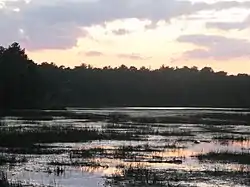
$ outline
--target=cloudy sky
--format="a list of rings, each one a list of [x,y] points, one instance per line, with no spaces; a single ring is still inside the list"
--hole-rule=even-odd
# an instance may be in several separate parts
[[[24,47],[31,58],[38,63],[45,61],[52,62],[61,65],[73,67],[82,63],[91,64],[98,67],[109,66],[118,66],[122,64],[139,67],[144,66],[154,69],[159,67],[163,64],[170,66],[196,66],[200,67],[209,66],[218,71],[223,70],[232,74],[241,73],[250,73],[250,0],[0,0],[0,45],[7,46],[16,40]]]

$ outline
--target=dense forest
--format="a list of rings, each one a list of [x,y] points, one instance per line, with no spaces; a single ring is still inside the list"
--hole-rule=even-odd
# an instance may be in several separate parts
[[[0,46],[0,110],[15,109],[42,108],[59,108],[67,106],[96,107],[121,106],[202,106],[225,107],[250,107],[250,76],[245,74],[239,74],[236,76],[229,75],[225,72],[214,72],[211,68],[207,67],[199,70],[195,67],[190,68],[186,67],[180,68],[175,68],[163,66],[155,70],[150,70],[144,67],[140,68],[122,66],[115,68],[108,67],[100,68],[96,68],[83,64],[72,69],[61,66],[59,67],[52,63],[43,63],[39,65],[30,60],[18,43],[14,43],[6,48]]]

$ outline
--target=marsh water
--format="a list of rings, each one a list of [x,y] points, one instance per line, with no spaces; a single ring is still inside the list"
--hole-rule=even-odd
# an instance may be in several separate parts
[[[2,171],[6,172],[10,181],[24,185],[43,186],[87,187],[116,186],[198,186],[202,187],[223,186],[250,186],[250,112],[246,109],[202,108],[102,108],[98,109],[78,108],[68,108],[67,110],[17,111],[8,116],[1,118],[0,126],[1,130],[0,141],[1,157],[6,159],[0,166]]]

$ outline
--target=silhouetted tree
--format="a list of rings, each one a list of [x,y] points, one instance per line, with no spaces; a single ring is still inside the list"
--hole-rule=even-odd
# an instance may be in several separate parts
[[[0,47],[0,87],[1,91],[0,96],[0,108],[6,108],[4,109],[13,108],[32,108],[37,105],[39,90],[38,83],[39,85],[39,76],[37,73],[37,65],[33,61],[28,59],[24,49],[22,49],[18,43],[14,43],[7,48]]]
[[[132,66],[128,67],[124,65],[112,68],[109,66],[102,68],[96,68],[83,63],[83,64],[72,69],[45,62],[39,65],[30,60],[18,43],[14,43],[7,48],[0,47],[0,108],[4,109],[21,108],[32,108],[37,107],[50,108],[68,106],[81,106],[85,107],[106,106],[200,106],[223,107],[250,107],[250,76],[246,74],[238,74],[237,76],[227,75],[225,71],[215,72],[211,67],[206,67],[200,70],[196,67],[191,67],[175,68],[162,65],[159,69],[151,70],[145,67],[138,69]]]

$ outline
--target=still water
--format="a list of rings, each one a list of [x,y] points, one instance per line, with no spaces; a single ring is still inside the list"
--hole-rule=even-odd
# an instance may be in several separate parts
[[[243,161],[249,159],[250,139],[250,112],[246,109],[202,108],[103,108],[95,109],[70,108],[60,111],[51,110],[43,111],[22,111],[21,116],[17,111],[16,115],[1,118],[1,130],[5,129],[21,133],[26,132],[30,133],[48,128],[57,128],[60,135],[60,127],[74,129],[74,133],[87,130],[93,132],[98,132],[98,136],[94,138],[90,136],[88,140],[85,136],[81,140],[73,138],[66,141],[56,140],[52,141],[34,142],[35,146],[39,145],[42,149],[31,150],[27,151],[27,147],[14,146],[15,149],[5,146],[1,147],[2,155],[13,155],[17,157],[25,157],[28,161],[20,163],[7,163],[2,165],[1,169],[7,172],[8,176],[11,181],[37,186],[93,187],[104,186],[140,186],[162,184],[160,185],[187,186],[249,186],[250,161]]]

